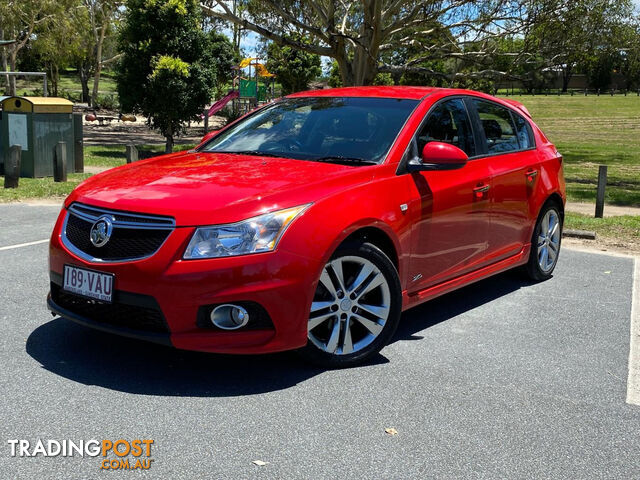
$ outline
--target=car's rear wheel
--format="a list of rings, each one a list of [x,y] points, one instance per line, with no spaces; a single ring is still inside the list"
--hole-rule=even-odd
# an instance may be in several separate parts
[[[368,243],[340,247],[322,270],[313,300],[308,323],[308,344],[301,352],[303,356],[314,363],[331,368],[349,367],[363,362],[378,352],[389,342],[397,327],[401,313],[401,289],[397,272],[393,264],[383,252],[373,245]]]
[[[531,251],[529,260],[526,266],[527,275],[534,281],[541,281],[546,280],[551,277],[557,263],[560,251],[563,222],[562,217],[558,208],[554,203],[547,203],[543,208],[538,218],[531,242]]]

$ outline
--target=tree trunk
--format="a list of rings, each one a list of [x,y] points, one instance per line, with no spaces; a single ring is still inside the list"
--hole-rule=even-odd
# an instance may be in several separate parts
[[[572,77],[572,67],[566,66],[562,71],[562,92],[565,93],[567,92],[569,83]]]
[[[7,47],[0,47],[0,68],[3,72],[8,70]],[[9,75],[3,75],[4,79],[4,91],[7,95],[9,91]],[[0,39],[4,39],[4,30],[0,27]]]
[[[17,58],[17,50],[14,48],[12,48],[9,61],[10,61],[10,68],[12,72],[16,72]],[[8,94],[12,96],[17,96],[16,89],[16,78],[13,74],[9,78],[9,90]]]
[[[167,135],[165,136],[166,140],[165,149],[165,153],[172,153],[174,144],[174,139],[173,135]]]
[[[78,71],[82,91],[81,98],[81,103],[86,103],[91,107],[91,100],[89,92],[89,88],[88,83],[90,74],[89,69],[88,62],[82,61],[79,66]]]
[[[103,24],[101,28],[100,32],[96,46],[96,64],[94,76],[93,90],[91,100],[92,105],[96,106],[98,97],[98,91],[102,66],[102,49],[106,31],[107,25],[107,19],[103,19]]]

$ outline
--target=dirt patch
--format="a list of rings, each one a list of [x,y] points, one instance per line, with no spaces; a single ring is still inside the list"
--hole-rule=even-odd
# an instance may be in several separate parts
[[[165,143],[164,137],[156,131],[151,129],[147,126],[144,118],[137,118],[136,122],[122,122],[117,119],[103,125],[99,125],[97,121],[91,122],[83,121],[83,127],[84,145],[124,145],[129,144],[140,145],[144,144],[151,145],[161,145]],[[202,138],[205,125],[201,122],[192,122],[190,126],[186,130],[186,134],[175,138],[175,143],[185,143],[198,144]],[[226,118],[215,116],[209,119],[209,130],[218,129],[226,124]]]
[[[573,238],[562,238],[562,245],[568,248],[602,252],[614,253],[618,254],[640,256],[640,241],[630,240],[626,240],[622,241],[608,238],[597,237],[596,240],[588,240]]]
[[[605,217],[609,217],[629,215],[636,216],[640,216],[640,208],[636,207],[623,206],[609,205],[605,204],[603,213]],[[586,202],[567,202],[565,207],[566,211],[585,215],[594,216],[595,212],[595,204]]]

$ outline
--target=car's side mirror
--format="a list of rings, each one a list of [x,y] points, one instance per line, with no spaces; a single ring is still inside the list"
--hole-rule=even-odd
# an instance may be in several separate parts
[[[201,144],[205,143],[207,141],[218,134],[219,132],[219,130],[212,130],[205,134],[200,143]]]
[[[441,142],[428,142],[423,149],[421,159],[416,158],[409,161],[406,168],[408,172],[439,170],[452,170],[461,168],[465,166],[468,160],[467,154],[459,148],[453,145]]]

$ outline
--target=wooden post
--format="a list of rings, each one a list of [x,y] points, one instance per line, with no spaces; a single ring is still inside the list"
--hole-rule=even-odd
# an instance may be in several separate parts
[[[84,161],[83,140],[78,138],[75,142],[74,157],[74,173],[84,173]]]
[[[595,213],[595,218],[603,218],[604,203],[605,195],[605,189],[607,178],[607,165],[599,165],[597,193]]]
[[[7,160],[4,166],[5,173],[4,188],[18,188],[19,184],[21,157],[21,145],[12,145],[9,149]]]
[[[58,142],[55,147],[54,164],[54,182],[67,182],[67,155],[66,142]]]
[[[204,112],[204,135],[208,134],[209,122],[208,109],[205,109]]]
[[[136,146],[134,145],[126,145],[126,162],[127,164],[132,163],[138,161],[139,157],[139,154]]]

